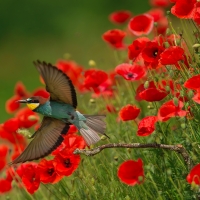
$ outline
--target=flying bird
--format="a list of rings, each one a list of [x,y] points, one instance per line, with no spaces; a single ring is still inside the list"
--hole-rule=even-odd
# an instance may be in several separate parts
[[[77,105],[77,101],[76,94],[73,84],[69,77],[56,67],[49,63],[37,61],[34,64],[37,70],[38,70],[44,81],[46,86],[46,90],[50,93],[50,98],[47,99],[39,96],[34,96],[27,99],[19,100],[18,103],[24,103],[33,111],[41,114],[44,116],[40,127],[31,137],[33,138],[32,140],[23,152],[14,160],[10,163],[13,164],[22,163],[28,161],[36,160],[44,157],[48,155],[60,145],[64,139],[62,135],[67,133],[71,124],[76,126],[83,137],[88,146],[97,142],[100,140],[99,134],[107,135],[105,134],[106,126],[105,119],[105,115],[85,115],[76,110]]]

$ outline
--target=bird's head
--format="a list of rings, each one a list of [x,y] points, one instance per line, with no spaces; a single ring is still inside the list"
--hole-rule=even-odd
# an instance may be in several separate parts
[[[31,97],[24,100],[19,100],[16,102],[21,103],[26,103],[26,104],[30,110],[35,110],[38,106],[39,108],[40,103],[41,105],[41,101],[40,97],[34,96],[35,97]]]

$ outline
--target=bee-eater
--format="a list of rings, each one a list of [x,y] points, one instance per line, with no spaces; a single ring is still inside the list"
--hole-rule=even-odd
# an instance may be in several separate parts
[[[11,164],[14,164],[38,159],[46,156],[54,150],[61,144],[64,139],[62,135],[67,133],[69,129],[69,125],[72,124],[76,126],[81,134],[88,145],[94,144],[100,140],[99,134],[105,134],[106,125],[104,121],[106,115],[84,115],[76,110],[77,105],[77,101],[76,94],[73,84],[69,77],[56,67],[51,65],[44,62],[36,61],[34,64],[42,77],[44,81],[46,86],[46,90],[50,93],[50,98],[48,99],[38,96],[31,97],[25,100],[19,100],[18,103],[26,103],[29,109],[40,114],[44,115],[40,128],[31,136],[33,139],[26,148]]]

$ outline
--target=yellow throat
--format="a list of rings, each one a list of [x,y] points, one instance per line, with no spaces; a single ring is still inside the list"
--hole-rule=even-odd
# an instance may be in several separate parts
[[[35,109],[39,106],[39,103],[28,103],[26,104],[30,110],[34,110]]]

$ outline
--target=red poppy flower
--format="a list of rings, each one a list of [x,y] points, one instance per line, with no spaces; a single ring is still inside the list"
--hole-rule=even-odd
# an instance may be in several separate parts
[[[7,159],[6,158],[9,150],[8,146],[1,144],[0,147],[0,172],[3,168],[4,170],[4,166],[5,167],[7,163]]]
[[[4,122],[3,127],[6,131],[11,132],[16,132],[18,130],[19,126],[19,122],[18,118],[12,118],[8,119],[8,120]]]
[[[78,130],[75,125],[70,125],[70,127],[67,133],[67,135],[73,134],[78,132]]]
[[[66,134],[68,135],[64,136],[64,140],[60,146],[55,150],[52,153],[52,155],[56,155],[58,154],[66,148],[73,152],[76,148],[82,149],[86,147],[85,139],[84,141],[83,137],[75,134]]]
[[[157,117],[155,116],[148,116],[144,118],[139,122],[137,134],[139,136],[147,136],[151,134],[152,134],[155,129],[155,124],[157,121]]]
[[[35,164],[29,163],[27,164],[22,164],[23,166],[21,168],[21,174],[18,169],[17,172],[19,176],[20,176],[24,185],[29,193],[32,194],[39,188],[40,182],[40,177],[37,169],[37,165]]]
[[[56,64],[56,66],[66,74],[68,75],[66,76],[69,76],[72,81],[73,85],[74,85],[78,88],[80,87],[83,77],[82,73],[83,71],[83,67],[79,65],[75,62],[73,61],[59,60]]]
[[[157,34],[160,34],[165,35],[166,31],[168,27],[168,20],[164,15],[164,17],[160,19],[157,23],[156,30]]]
[[[68,150],[70,149],[66,148],[58,154],[56,156],[54,159],[54,164],[56,171],[59,175],[69,176],[77,169],[79,165],[81,160],[80,155],[78,155],[72,154],[74,153]]]
[[[192,101],[194,101],[199,104],[200,104],[200,89],[198,89],[196,94],[194,95],[192,99],[194,100]]]
[[[26,108],[23,108],[16,113],[15,117],[18,118],[19,122],[19,125],[20,127],[29,128],[36,124],[38,122],[39,118],[38,114],[37,114],[28,108],[24,107]]]
[[[158,22],[161,18],[163,18],[165,14],[163,9],[159,8],[154,8],[150,10],[149,9],[148,14],[149,14],[154,18],[154,22]]]
[[[199,85],[200,81],[200,75],[196,75],[194,76],[189,79],[184,83],[184,87],[189,88],[187,89],[192,89],[196,90],[200,88],[200,83]]]
[[[123,31],[118,29],[112,29],[114,30],[110,30],[106,32],[102,35],[103,40],[109,44],[113,47],[118,49],[123,48],[125,47],[123,43],[123,40],[126,35],[127,34]]]
[[[83,84],[87,89],[91,89],[91,87],[94,91],[98,92],[99,90],[99,88],[98,87],[108,79],[108,76],[104,71],[95,69],[90,69],[85,71],[85,79]]]
[[[18,109],[20,108],[20,103],[16,102],[21,99],[21,97],[17,95],[14,95],[14,96],[7,100],[6,102],[5,109],[6,107],[6,112],[11,113],[12,113]]]
[[[44,183],[56,183],[61,180],[63,176],[58,175],[53,164],[53,160],[51,160],[47,161],[46,159],[42,159],[39,163],[38,165],[38,169],[40,176],[40,181]]]
[[[29,93],[26,89],[26,88],[22,82],[17,82],[15,86],[14,93],[16,95],[22,97],[20,98],[25,98],[29,96]]]
[[[183,110],[181,110],[184,105],[183,102],[179,101],[178,104],[178,106],[174,105],[174,104],[173,100],[171,100],[163,104],[160,108],[158,112],[158,120],[162,121],[166,121],[173,117],[183,117],[187,115],[187,111]]]
[[[118,24],[122,24],[124,23],[131,17],[132,13],[130,11],[126,10],[122,10],[120,11],[116,11],[110,14],[109,16],[109,20],[114,23]]]
[[[126,63],[124,63],[119,65],[115,68],[115,72],[122,76],[123,76],[124,79],[132,81],[140,80],[142,78],[146,75],[146,71],[145,71],[144,67],[142,67],[138,65],[134,64],[134,65]]]
[[[167,7],[171,4],[170,0],[150,0],[150,4],[153,6],[158,7]]]
[[[119,167],[118,172],[118,176],[120,180],[124,183],[128,185],[133,186],[136,184],[140,184],[144,182],[144,174],[143,163],[141,159],[136,160],[138,161],[130,160],[126,161],[122,163]]]
[[[32,94],[32,96],[40,96],[44,98],[49,98],[50,94],[43,88],[39,88],[35,90]]]
[[[65,136],[63,143],[64,142],[66,146],[66,148],[68,148],[72,151],[74,151],[76,148],[83,149],[87,146],[86,145],[85,141],[82,136],[80,136],[75,134],[71,135],[73,134]]]
[[[160,88],[156,87],[154,82],[152,81],[149,82],[149,86],[146,90],[144,87],[144,84],[142,84],[137,88],[136,93],[136,100],[140,101],[143,100],[150,102],[157,101],[159,101],[165,98],[168,94],[166,91]]]
[[[113,97],[114,93],[113,92],[113,87],[112,89],[113,84],[110,79],[107,79],[107,80],[100,84],[94,91],[95,93],[92,94],[92,98],[107,97]]]
[[[200,164],[198,164],[194,166],[191,170],[186,179],[187,179],[187,180],[190,184],[194,183],[198,185],[200,185]]]
[[[7,100],[6,103],[6,110],[8,113],[12,113],[18,109],[19,107],[20,109],[20,104],[15,101],[17,101],[23,98],[27,98],[29,95],[30,97],[29,92],[27,92],[25,87],[22,82],[17,82],[15,86],[14,92],[14,96]]]
[[[25,140],[23,136],[22,135],[17,133],[18,132],[10,132],[6,131],[3,124],[0,124],[0,138],[8,141],[15,145],[24,144],[24,140]]]
[[[146,45],[147,42],[149,42],[149,39],[145,37],[140,37],[142,38],[139,38],[135,40],[134,40],[132,44],[128,46],[128,56],[130,60],[133,60],[139,55]]]
[[[196,10],[196,0],[176,0],[175,3],[175,4],[171,9],[171,13],[176,16],[180,18],[189,19],[191,19],[193,16]]]
[[[12,188],[11,182],[12,184],[12,182],[6,179],[0,179],[0,194],[3,194],[10,191]]]
[[[170,65],[177,64],[178,61],[183,60],[184,50],[180,47],[176,46],[172,46],[168,48],[163,51],[160,55],[160,61],[162,65]]]
[[[129,104],[121,108],[120,113],[119,111],[119,116],[122,121],[135,120],[138,116],[140,112],[140,109],[134,105],[131,105]]]
[[[139,36],[143,35],[143,34],[147,35],[152,31],[153,27],[154,21],[152,16],[148,14],[143,14],[136,16],[130,19],[128,27],[129,29],[134,35]]]
[[[165,49],[156,42],[149,42],[145,45],[147,46],[143,49],[142,54],[141,54],[145,62],[149,63],[151,68],[158,68],[158,60],[160,59],[160,55],[164,50]]]
[[[115,106],[111,104],[107,104],[106,107],[107,111],[110,113],[116,113],[117,112]]]
[[[157,61],[160,57],[160,55],[164,50],[165,49],[156,42],[151,42],[151,41],[147,43],[145,48],[143,49],[142,54],[143,59],[147,62],[153,62]]]
[[[14,177],[16,174],[16,172],[14,168],[12,167],[10,167],[6,169],[6,180],[10,181],[11,183],[13,181]]]
[[[198,24],[196,25],[200,25],[200,7],[197,7],[193,17],[193,20]]]
[[[164,10],[160,8],[153,8],[155,9],[151,9],[149,12],[148,10],[148,14],[149,14],[154,18],[154,22],[158,23],[156,25],[156,34],[164,34],[166,30],[168,27],[168,21],[166,17],[165,18]]]

